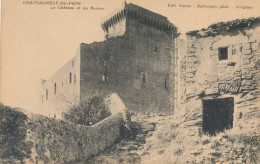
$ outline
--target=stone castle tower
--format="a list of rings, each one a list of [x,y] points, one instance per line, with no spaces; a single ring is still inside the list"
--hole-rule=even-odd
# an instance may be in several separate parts
[[[55,94],[52,96],[48,93],[49,99],[53,99],[54,104],[64,104],[64,100],[60,99],[59,93],[67,95],[76,95],[76,101],[83,101],[88,98],[94,96],[105,96],[111,93],[117,93],[125,103],[128,109],[143,112],[150,111],[166,113],[172,113],[173,109],[170,105],[170,97],[174,97],[172,92],[174,84],[169,84],[174,81],[170,75],[170,69],[174,62],[174,39],[176,35],[177,28],[171,23],[165,17],[133,4],[125,4],[122,8],[105,19],[101,25],[105,33],[106,40],[102,42],[96,42],[89,44],[81,44],[77,55],[54,75],[51,79],[44,83],[45,89],[55,90]],[[43,90],[43,97],[46,97],[47,92]],[[51,100],[44,99],[43,104]],[[72,82],[74,77],[76,82]],[[65,80],[68,83],[65,85]],[[60,106],[60,109],[65,108]],[[62,88],[59,90],[56,88]],[[66,90],[66,93],[62,92]]]
[[[126,32],[130,32],[136,34],[137,30],[141,30],[144,34],[147,29],[140,29],[141,25],[139,24],[145,24],[158,30],[161,31],[165,32],[169,34],[173,34],[175,33],[177,29],[173,24],[168,21],[166,17],[150,11],[139,6],[132,4],[127,4],[124,1],[121,9],[112,13],[106,18],[105,19],[102,24],[102,29],[103,29],[105,33],[105,37],[108,38],[124,35]]]

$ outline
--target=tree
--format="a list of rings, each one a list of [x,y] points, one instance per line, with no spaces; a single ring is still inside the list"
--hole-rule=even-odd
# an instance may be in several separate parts
[[[87,126],[95,124],[100,121],[106,118],[111,115],[111,113],[108,108],[105,104],[103,99],[99,97],[96,96],[86,101],[81,101],[79,104],[71,106],[68,112],[63,114],[64,119],[71,122],[78,124],[87,125]]]

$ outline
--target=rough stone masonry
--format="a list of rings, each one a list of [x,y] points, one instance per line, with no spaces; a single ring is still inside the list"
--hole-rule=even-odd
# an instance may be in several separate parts
[[[234,103],[229,106],[233,113],[229,115],[232,122],[232,127],[237,127],[241,125],[241,122],[248,122],[250,120],[256,123],[253,126],[246,124],[251,128],[259,126],[259,108],[257,104],[257,100],[259,96],[260,66],[260,44],[259,40],[260,36],[260,18],[251,18],[221,23],[214,24],[205,29],[188,32],[187,35],[179,37],[177,42],[178,46],[178,66],[176,70],[178,74],[176,91],[177,107],[174,114],[181,120],[185,120],[187,125],[195,125],[197,134],[203,131],[203,124],[206,113],[204,104],[208,100],[213,100],[218,101],[230,98],[233,98]],[[226,108],[220,106],[219,109]],[[213,119],[217,119],[215,114]]]
[[[245,105],[249,101],[245,100],[251,95],[256,100],[259,90],[259,32],[260,18],[251,18],[213,24],[207,28],[182,34],[177,34],[177,28],[163,16],[155,13],[133,4],[125,4],[122,8],[105,19],[102,24],[106,40],[102,42],[96,42],[89,44],[81,44],[76,56],[48,80],[42,82],[41,106],[58,116],[63,112],[66,112],[66,103],[75,103],[92,96],[105,96],[116,91],[126,105],[127,109],[142,112],[161,112],[175,115],[177,120],[185,121],[187,125],[194,125],[194,133],[200,134],[207,129],[213,129],[212,133],[239,126],[241,122],[258,119],[259,113],[258,108]],[[206,104],[210,101],[220,105],[214,108]],[[251,105],[256,106],[257,102],[251,101]],[[227,122],[217,126],[217,122]],[[207,124],[207,120],[213,120]],[[222,110],[218,113],[217,108]]]

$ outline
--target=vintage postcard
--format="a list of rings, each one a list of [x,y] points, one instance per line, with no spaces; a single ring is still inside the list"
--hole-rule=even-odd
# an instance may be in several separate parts
[[[1,0],[0,108],[0,163],[69,163],[112,164],[116,163],[143,164],[200,163],[260,163],[260,1],[254,0],[109,0]]]

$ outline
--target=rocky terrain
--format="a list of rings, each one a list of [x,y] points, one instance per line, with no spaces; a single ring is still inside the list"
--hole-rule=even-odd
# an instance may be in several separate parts
[[[259,115],[260,111],[258,103],[260,95],[258,90],[247,93],[238,95],[236,106],[239,111],[234,115],[234,119],[240,119],[239,124],[231,129],[217,134],[216,136],[198,135],[191,133],[191,129],[196,128],[193,126],[188,126],[185,121],[185,117],[183,122],[176,119],[178,117],[151,113],[131,113],[132,126],[132,131],[129,133],[125,133],[111,146],[91,157],[83,161],[84,163],[97,164],[112,164],[117,163],[128,164],[148,164],[153,163],[157,164],[186,163],[259,163],[260,151],[260,128]],[[68,147],[77,146],[77,141],[87,142],[84,141],[85,134],[82,137],[74,141],[67,141]],[[2,112],[2,125],[5,125],[5,122],[9,120],[9,115],[17,117],[12,113],[8,115]],[[14,160],[1,160],[2,163],[10,163],[10,161],[16,161],[13,163],[21,163]],[[39,125],[37,129],[39,130],[42,128],[49,132],[50,132],[50,128],[46,129]],[[104,137],[109,138],[109,136],[98,133]],[[52,118],[51,123],[56,122]],[[99,136],[93,139],[99,140]],[[15,119],[19,122],[21,119]],[[47,128],[49,124],[45,123]],[[68,132],[68,129],[62,132]],[[47,120],[45,116],[43,120]],[[65,125],[63,121],[61,125]],[[54,128],[53,131],[58,132]],[[8,109],[12,112],[14,110]],[[242,114],[239,113],[241,109]],[[49,146],[54,145],[50,143]],[[64,151],[68,151],[66,148]]]
[[[109,164],[116,163],[142,163],[146,164],[154,163],[158,164],[163,163],[235,163],[259,163],[260,137],[258,132],[252,129],[244,130],[243,133],[238,133],[236,128],[234,129],[220,133],[216,136],[211,137],[204,135],[202,137],[196,136],[191,136],[184,128],[180,128],[181,125],[175,124],[173,120],[173,116],[169,116],[156,114],[141,113],[143,114],[136,114],[132,116],[133,126],[133,130],[135,133],[135,137],[133,136],[127,139],[120,140],[103,152],[89,159],[88,163],[105,163]]]
[[[132,115],[132,133],[131,135],[120,140],[115,143],[115,144],[108,148],[103,152],[89,159],[88,163],[112,163],[142,163],[142,158],[145,156],[149,156],[151,152],[151,146],[147,145],[146,142],[147,138],[152,138],[153,134],[156,129],[156,127],[168,122],[171,117],[163,115],[143,113],[136,113]]]

